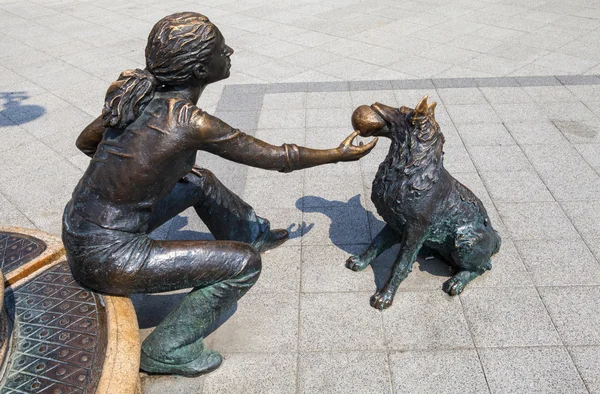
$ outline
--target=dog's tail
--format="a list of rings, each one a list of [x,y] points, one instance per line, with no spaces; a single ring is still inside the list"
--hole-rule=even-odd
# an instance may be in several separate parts
[[[494,230],[496,237],[496,244],[494,249],[492,253],[492,254],[496,254],[499,250],[501,246],[502,242],[501,238],[497,231]]]

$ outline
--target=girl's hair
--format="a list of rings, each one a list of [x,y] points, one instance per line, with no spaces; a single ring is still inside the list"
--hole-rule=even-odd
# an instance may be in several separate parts
[[[171,14],[157,22],[150,32],[145,52],[146,60],[146,69],[127,70],[122,73],[117,80],[111,84],[106,94],[102,115],[105,126],[124,129],[136,119],[153,97],[156,87],[160,85],[182,85],[190,81],[198,65],[206,65],[210,60],[211,54],[215,45],[217,30],[207,17],[197,13],[189,12]]]

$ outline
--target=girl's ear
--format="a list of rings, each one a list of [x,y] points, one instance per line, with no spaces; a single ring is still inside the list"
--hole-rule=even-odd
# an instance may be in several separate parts
[[[198,66],[194,71],[194,77],[201,81],[205,80],[207,76],[206,70],[204,66],[200,65],[198,65]]]

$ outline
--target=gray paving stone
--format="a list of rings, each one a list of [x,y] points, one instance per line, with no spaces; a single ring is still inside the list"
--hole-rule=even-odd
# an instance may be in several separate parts
[[[533,100],[525,91],[522,87],[480,87],[480,89],[490,104],[504,104],[527,103],[531,103]]]
[[[231,95],[256,94],[261,94],[266,92],[267,84],[240,84],[238,85],[226,85],[224,89],[224,94]]]
[[[496,202],[531,202],[554,201],[553,197],[537,174],[531,170],[526,171],[488,172],[482,172],[481,176],[492,198]]]
[[[283,58],[284,61],[301,66],[312,71],[316,68],[331,63],[338,61],[341,57],[341,56],[315,48],[311,48],[309,49],[303,50],[289,55]],[[305,90],[308,89],[308,81],[303,84],[306,86]],[[312,82],[316,79],[308,79]]]
[[[257,129],[254,136],[272,145],[279,146],[285,143],[301,145],[305,145],[306,136],[306,132],[305,128],[287,128],[285,129]],[[277,177],[272,171],[255,168],[249,168],[248,175],[250,177],[260,177],[264,176],[273,177]],[[298,172],[291,176],[297,176]],[[251,174],[256,173],[256,176]]]
[[[458,78],[452,78],[448,72],[450,70],[460,68],[459,65],[478,56],[480,54],[474,51],[453,47],[443,44],[438,45],[438,46],[430,48],[425,52],[421,53],[422,56],[432,59],[457,65],[443,72],[443,73],[436,76],[432,80],[436,87],[446,88],[457,87],[471,87],[476,86],[476,84],[472,77],[479,76],[477,75],[468,73],[454,76]],[[436,32],[443,34],[441,29]]]
[[[600,190],[600,180],[597,174],[587,163],[572,146],[544,145],[537,146],[523,146],[522,148],[540,176],[555,198],[560,201],[570,201],[577,200],[596,199]]]
[[[591,119],[586,121],[574,120],[558,120],[552,121],[555,125],[572,144],[581,144],[596,143],[600,142],[600,135],[599,137],[600,128],[596,125],[595,121]]]
[[[551,68],[555,74],[578,74],[583,73],[593,67],[598,63],[594,60],[584,59],[574,56],[553,52],[552,52],[534,61],[535,64]]]
[[[515,77],[515,79],[521,87],[534,86],[562,86],[561,82],[554,76],[528,76],[526,77]]]
[[[21,227],[30,228],[34,227],[34,224],[10,202],[6,198],[0,194],[0,210],[1,222],[0,222],[2,226],[16,226]]]
[[[253,177],[248,179],[244,190],[241,197],[257,210],[277,208],[292,208],[296,206],[296,201],[302,197],[302,192],[303,188],[302,181],[302,173],[292,174],[288,177],[278,173],[274,173],[259,178]],[[277,183],[278,187],[273,189],[273,182]]]
[[[517,248],[534,280],[537,286],[562,286],[585,285],[600,285],[600,265],[582,240],[561,241],[551,240],[538,240],[536,241],[516,241]]]
[[[370,307],[369,302],[370,293],[353,292],[351,293],[308,293],[300,295],[300,332],[299,345],[300,351],[384,350],[385,346],[381,316],[380,312]],[[343,314],[338,311],[345,311]]]
[[[302,92],[306,92],[308,84],[300,82],[296,82],[294,83],[280,83],[268,84],[266,91],[267,94],[272,93],[283,93]]]
[[[262,208],[256,211],[257,215],[267,218],[271,224],[271,228],[282,228],[287,229],[290,233],[290,239],[283,245],[284,247],[299,246],[301,245],[301,241],[302,233],[311,231],[311,227],[305,223],[303,223],[301,210],[297,208],[285,208],[281,209],[273,208]]]
[[[306,145],[312,148],[321,149],[330,149],[338,146],[344,139],[350,135],[352,131],[352,127],[311,127],[306,129]],[[326,168],[335,169],[334,171],[341,167],[345,167],[350,163],[346,162],[335,163],[335,164],[322,167],[314,167],[307,170],[313,175],[318,173]],[[366,156],[365,159],[371,156],[372,153]],[[355,143],[361,138],[359,136],[355,142]],[[378,146],[375,151],[379,150]]]
[[[348,108],[352,106],[351,96],[349,91],[336,91],[334,92],[308,92],[307,95],[307,101],[306,99],[307,108],[314,108],[318,109],[329,108]],[[351,112],[347,115],[350,116]]]
[[[517,240],[548,239],[560,240],[571,239],[576,239],[580,237],[572,224],[559,205],[555,202],[537,202],[533,203],[497,203],[496,206],[503,221],[511,237]]]
[[[194,378],[192,379],[184,377],[164,375],[151,375],[141,374],[141,388],[145,394],[162,394],[168,392],[174,394],[202,393],[205,377]]]
[[[206,345],[220,352],[293,352],[297,350],[298,336],[298,295],[289,291],[282,292],[258,291],[251,289],[237,304],[237,310],[226,322],[206,338]]]
[[[259,94],[227,94],[222,96],[221,100],[219,100],[218,106],[220,111],[260,111],[262,104],[262,98],[269,95]],[[271,108],[264,108],[267,109],[273,109]]]
[[[577,97],[581,100],[585,102],[597,102],[600,92],[600,85],[567,85],[567,88]]]
[[[463,105],[447,105],[446,108],[455,124],[482,123],[500,123],[500,119],[490,105],[486,103],[487,104]]]
[[[463,146],[458,145],[456,146],[444,146],[444,166],[448,172],[452,174],[465,173],[471,173],[478,172],[468,152]]]
[[[564,132],[569,132],[569,126],[572,128],[580,123],[589,127],[597,126],[598,117],[585,105],[581,102],[568,102],[564,103],[540,103],[540,106],[557,126]],[[577,130],[570,133],[577,136]],[[581,137],[587,137],[589,142],[589,136],[583,135]]]
[[[427,290],[434,291],[440,291],[444,282],[449,279],[452,273],[451,268],[448,263],[422,251],[413,266],[413,270],[403,282],[397,293]],[[396,245],[380,256],[373,265],[376,287],[381,287],[388,278],[399,251],[399,245]],[[374,237],[383,226],[383,221],[376,223],[381,225],[373,234]]]
[[[600,363],[600,347],[596,346],[597,347],[571,347],[568,349],[578,370],[582,377],[588,389],[592,393],[596,393],[600,392],[600,370],[598,366]]]
[[[452,67],[451,63],[436,60],[432,60],[421,56],[410,56],[405,58],[400,58],[400,61],[394,63],[388,66],[389,69],[397,71],[404,74],[414,76],[420,78],[430,78],[435,76]]]
[[[483,203],[487,210],[494,210],[493,203],[483,182],[479,174],[475,172],[469,172],[467,173],[460,173],[456,174],[455,178],[465,186],[469,188]]]
[[[366,246],[364,245],[349,245],[341,249],[335,246],[311,246],[307,245],[302,247],[302,273],[301,292],[306,293],[333,292],[365,292],[374,291],[375,287],[374,273],[371,267],[366,268],[365,271],[358,273],[347,269],[344,264],[347,258],[354,254],[361,253]]]
[[[600,213],[598,209],[600,205],[600,201],[574,201],[572,202],[564,202],[561,204],[563,208],[579,233],[585,238],[591,238],[600,236],[600,225],[599,221],[600,217]]]
[[[351,91],[352,108],[355,108],[361,105],[370,105],[376,102],[382,103],[394,107],[399,107],[393,90],[372,90],[370,91]]]
[[[390,374],[387,354],[383,352],[329,352],[325,353],[299,353],[299,369],[298,374],[299,384],[298,393],[354,393],[358,394],[381,393],[391,393],[390,386]]]
[[[420,102],[422,98],[426,95],[428,96],[428,102],[435,101],[441,106],[443,104],[437,92],[434,88],[412,89],[396,89],[395,87],[394,93],[396,100],[399,105],[403,105],[408,107],[413,108]],[[438,114],[436,112],[436,118],[439,124]]]
[[[7,151],[13,149],[22,144],[35,144],[36,140],[31,134],[24,129],[18,126],[13,124],[11,121],[4,117],[0,117],[0,152]]]
[[[557,345],[561,343],[557,332],[536,290],[531,287],[516,287],[511,289],[501,288],[488,288],[468,289],[460,295],[465,315],[473,334],[476,347],[497,347]]]
[[[297,354],[288,353],[225,353],[223,363],[220,368],[206,376],[202,392],[204,394],[270,394],[293,393],[296,389]]]
[[[309,82],[307,90],[309,92],[328,92],[341,91],[345,91],[349,90],[349,83],[345,81],[328,81],[324,82]]]
[[[306,223],[313,226],[309,232],[303,233],[302,242],[303,245],[331,245],[332,243],[336,245],[359,244],[368,244],[371,240],[369,232],[367,216],[365,212],[357,212],[355,206],[334,207],[305,208],[303,218]]]
[[[494,105],[494,109],[498,116],[503,122],[508,123],[529,122],[542,121],[547,119],[547,115],[537,104],[529,103],[520,103],[518,104],[498,104]]]
[[[568,287],[539,287],[540,294],[564,343],[569,346],[578,345],[600,345],[600,306],[597,301],[600,296],[600,286],[572,286]]]
[[[306,68],[294,65],[284,60],[275,59],[265,63],[257,65],[244,71],[244,74],[266,82],[291,82],[293,77],[307,71]]]
[[[377,70],[377,66],[359,60],[344,58],[338,61],[321,66],[316,68],[316,70],[325,74],[334,76],[343,80],[361,79],[362,76],[370,72]]]
[[[406,79],[402,80],[395,80],[391,81],[393,89],[398,90],[406,90],[423,89],[427,89],[431,90],[435,89],[433,82],[429,79]]]
[[[385,67],[389,66],[393,63],[397,62],[404,56],[396,50],[379,47],[374,47],[366,51],[362,51],[349,55],[350,58],[359,60],[377,66],[381,67],[381,66]],[[389,81],[386,82],[391,85]],[[362,90],[368,90],[367,88]],[[352,90],[352,84],[351,87]]]
[[[486,99],[481,92],[477,87],[467,87],[463,88],[457,89],[452,88],[448,89],[438,88],[437,91],[445,105],[462,105],[469,104],[474,105],[487,103]]]
[[[294,294],[298,292],[300,287],[300,273],[301,255],[299,246],[291,246],[287,243],[282,246],[262,254],[262,269],[259,279],[252,289],[256,292],[289,292]]]
[[[358,91],[379,90],[391,90],[392,86],[391,81],[387,80],[373,80],[369,81],[350,81],[349,86],[351,91]]]
[[[534,286],[531,276],[518,253],[512,240],[505,236],[503,236],[501,248],[499,252],[492,257],[492,269],[486,272],[469,283],[468,288],[478,288],[521,287]],[[493,228],[497,228],[495,222]]]
[[[485,393],[489,392],[485,376],[476,351],[472,349],[459,350],[414,351],[398,352],[391,352],[390,357],[394,392],[399,393],[456,393]]]
[[[457,125],[458,131],[464,143],[467,147],[476,146],[514,145],[516,144],[512,137],[503,124],[493,124],[461,124]]]
[[[548,393],[552,392],[573,393],[587,393],[585,386],[565,348],[561,347],[528,347],[526,348],[500,348],[480,349],[479,352],[489,386],[492,393]]]
[[[364,198],[364,191],[361,177],[357,177],[353,174],[332,176],[313,177],[307,173],[304,183],[304,194],[307,198],[304,199],[304,208],[334,207],[337,206],[356,207],[359,209],[365,205]]]
[[[515,87],[519,86],[517,79],[512,77],[487,77],[485,78],[475,78],[476,83],[480,88],[489,87]],[[496,41],[494,45],[498,42]]]
[[[354,161],[352,162],[341,162],[330,165],[328,165],[313,167],[304,170],[306,180],[308,180],[323,177],[338,177],[342,179],[350,179],[348,186],[353,185],[358,188],[354,189],[354,195],[363,193],[362,187],[355,184],[353,178],[361,182],[361,168],[360,161]],[[339,137],[329,136],[324,138],[321,145],[314,145],[310,144],[310,147],[330,149],[339,144],[347,136],[348,130],[342,128],[343,134],[339,134]],[[310,140],[312,141],[319,136],[315,136]],[[366,194],[364,198],[370,198]]]
[[[252,111],[221,111],[217,108],[215,115],[228,124],[234,128],[238,128],[246,132],[250,130],[256,129],[259,119],[259,113]],[[277,117],[274,122],[279,120]]]
[[[437,89],[450,88],[472,88],[477,86],[476,81],[472,78],[433,78],[432,81],[434,85]]]
[[[348,127],[348,130],[351,130],[351,121],[352,109],[346,108],[327,108],[323,109],[319,108],[310,108],[306,110],[306,127],[325,127],[329,128],[342,127]]]
[[[433,291],[424,291],[398,292],[391,307],[382,312],[386,339],[388,348],[394,350],[428,349],[465,348],[474,347],[467,323],[463,314],[460,301],[457,297],[450,297],[440,289]]]
[[[600,262],[600,237],[592,237],[584,240],[591,251],[594,255],[595,256],[596,260]]]
[[[524,171],[531,170],[531,165],[526,157],[518,146],[514,145],[508,145],[506,146],[469,146],[468,150],[475,165],[480,172],[495,172],[518,171]]]
[[[65,205],[71,197],[71,193],[83,173],[67,161],[61,160],[53,162],[51,166],[45,167],[43,171],[33,171],[8,179],[3,179],[0,183],[0,192],[39,229],[55,234],[60,234],[62,226],[61,220]],[[55,181],[61,178],[61,182]],[[35,184],[35,188],[30,187]]]
[[[289,93],[269,93],[265,94],[263,100],[262,105],[263,109],[302,109],[306,107],[306,93],[302,92],[295,92]]]
[[[261,111],[258,123],[258,128],[300,128],[305,127],[306,117],[306,109],[291,109],[289,110],[265,110]]]
[[[508,130],[516,142],[520,145],[563,145],[567,142],[564,136],[553,123],[547,120],[537,120],[539,121],[516,122],[507,122],[503,124]]]
[[[529,87],[524,87],[524,89],[532,98],[536,102],[574,102],[579,101],[577,97],[572,94],[571,91],[564,86],[531,86]]]

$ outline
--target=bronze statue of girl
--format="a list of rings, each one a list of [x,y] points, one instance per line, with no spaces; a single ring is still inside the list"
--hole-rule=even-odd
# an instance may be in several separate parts
[[[256,215],[250,206],[224,186],[210,171],[195,166],[196,151],[204,150],[236,162],[261,168],[286,172],[318,165],[359,159],[375,147],[376,139],[365,145],[353,146],[357,131],[346,138],[339,147],[328,150],[314,150],[290,144],[274,146],[245,134],[199,109],[196,104],[206,85],[229,77],[231,49],[217,28],[203,15],[187,12],[168,16],[159,21],[151,31],[146,49],[146,70],[127,70],[108,88],[102,115],[84,129],[77,141],[77,147],[93,158],[65,209],[63,220],[63,240],[74,277],[82,284],[96,291],[121,295],[162,292],[188,288],[194,288],[142,344],[141,369],[151,373],[169,373],[194,376],[216,369],[223,360],[218,353],[205,347],[203,341],[207,328],[215,321],[257,281],[261,268],[260,252],[281,244],[289,236],[285,230],[271,230],[267,220]],[[150,232],[189,207],[194,207],[217,241],[159,241],[148,238]]]

